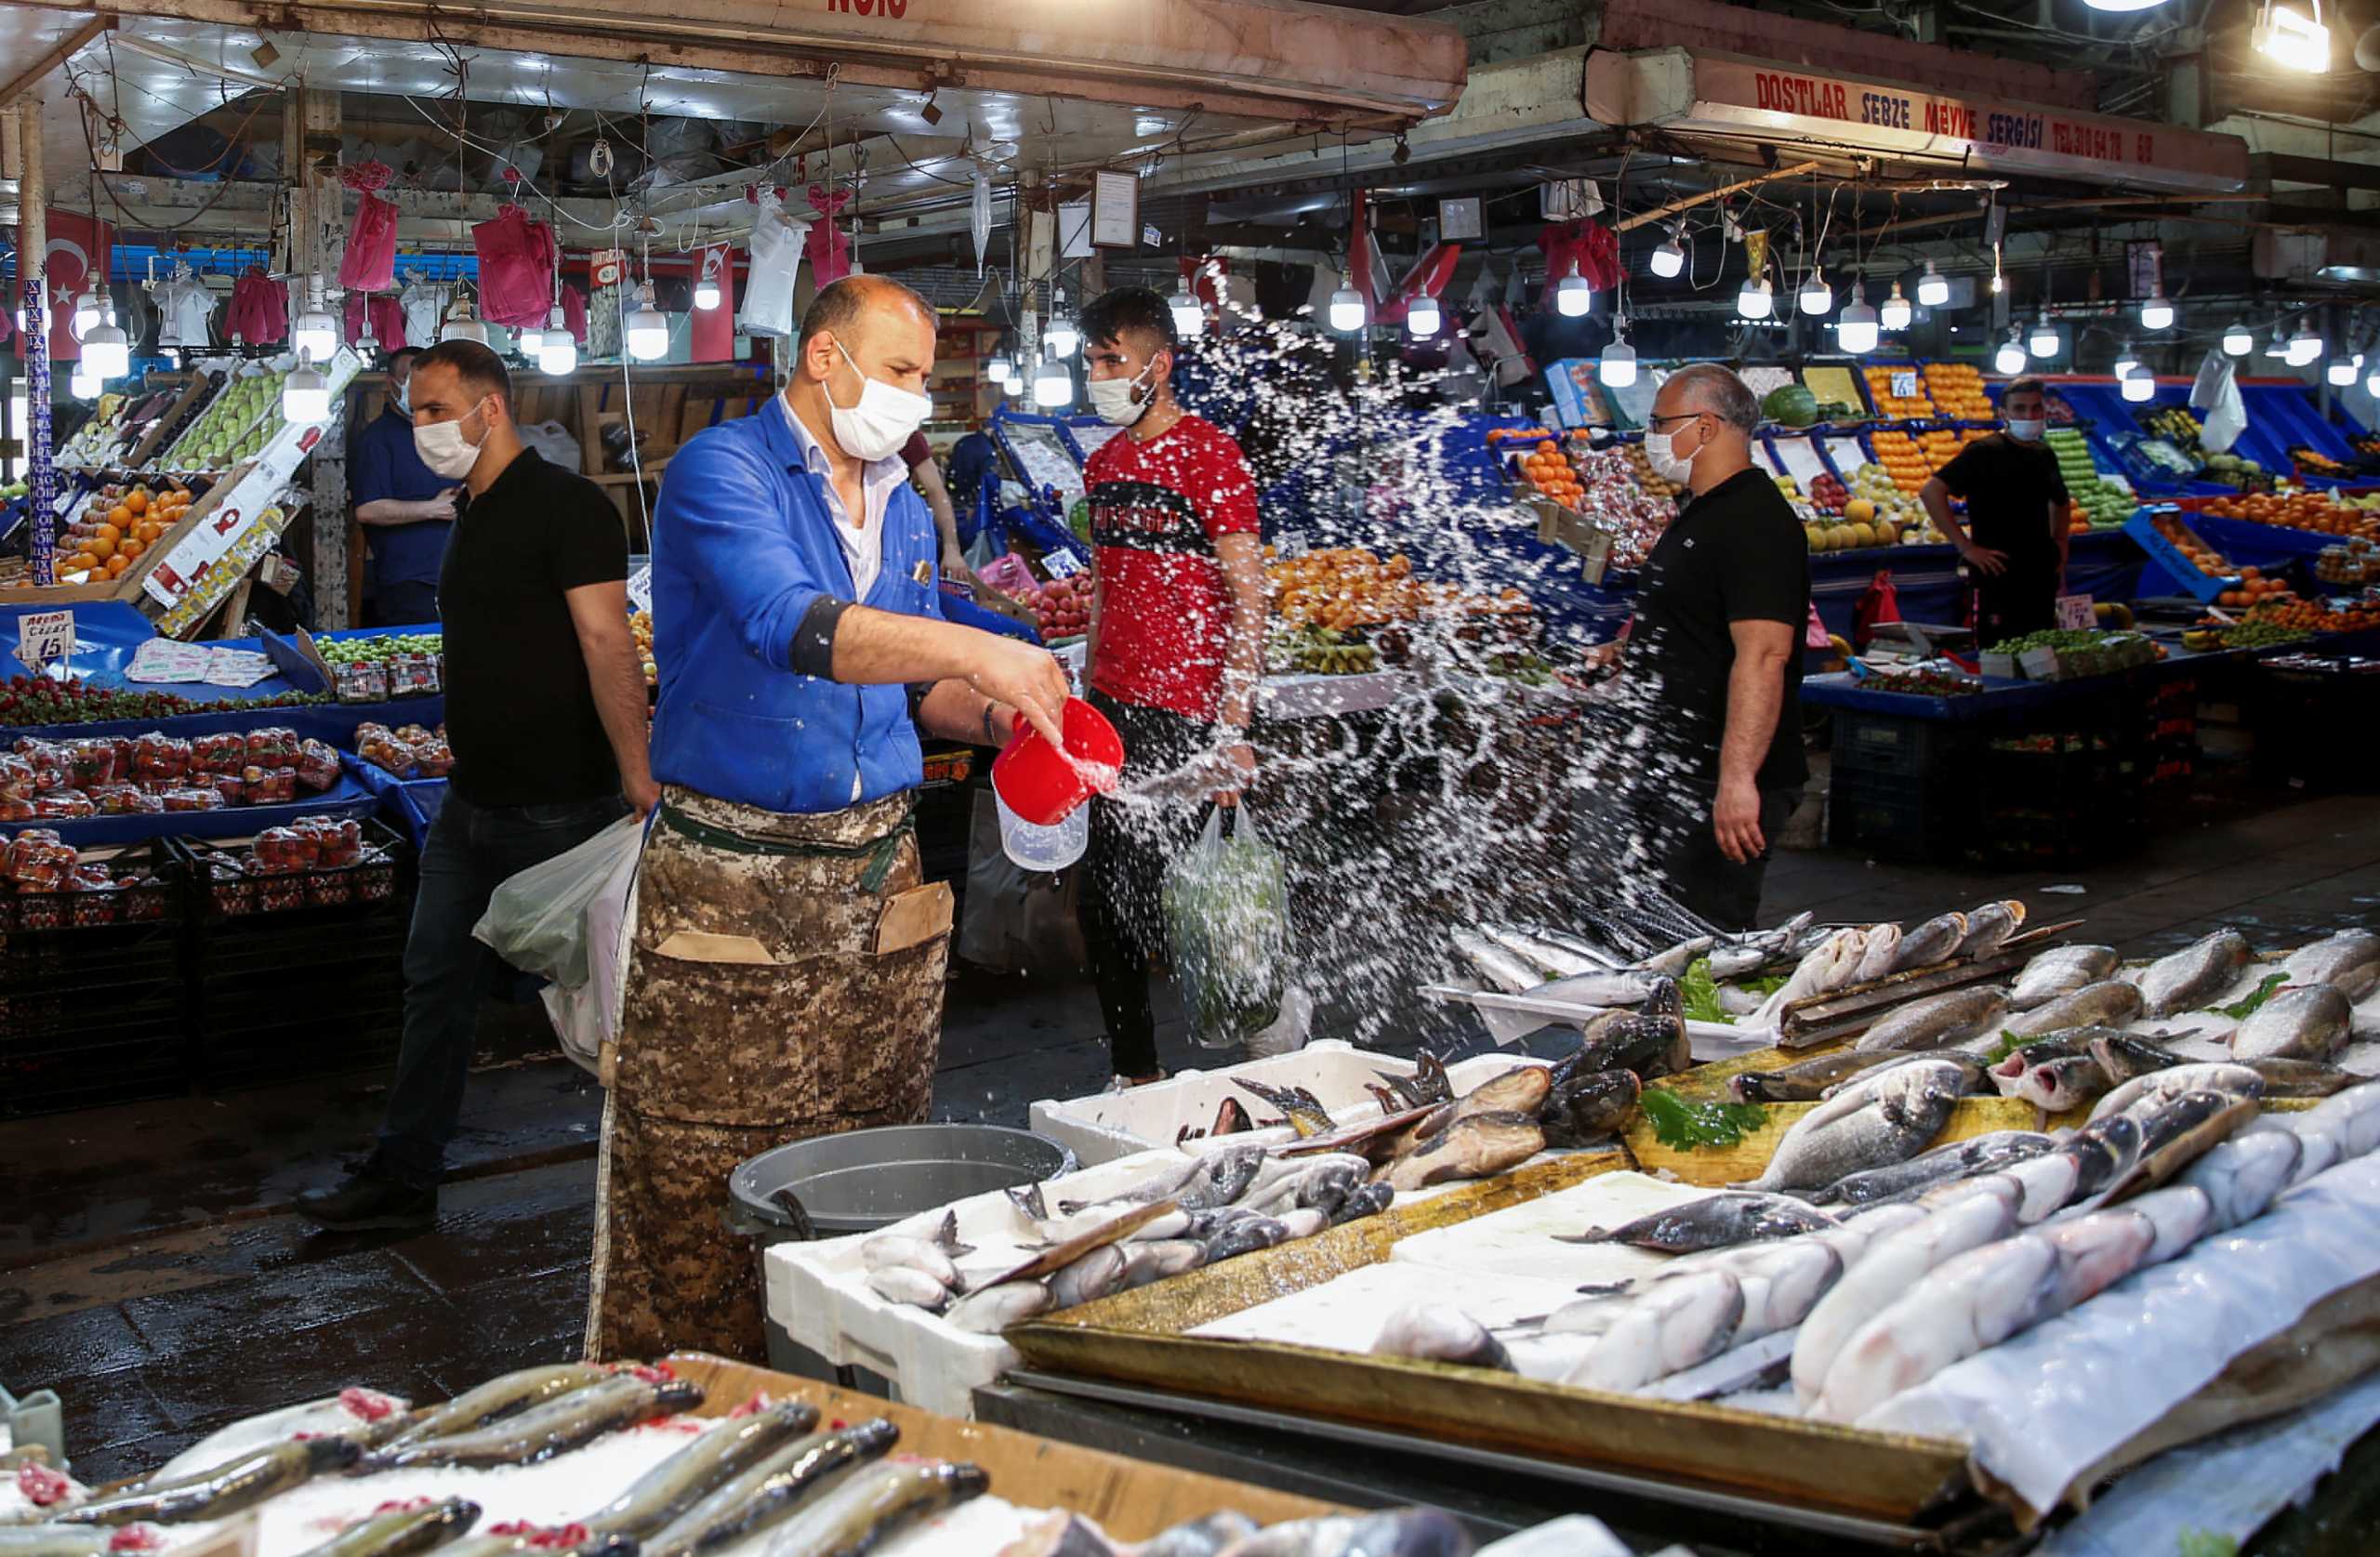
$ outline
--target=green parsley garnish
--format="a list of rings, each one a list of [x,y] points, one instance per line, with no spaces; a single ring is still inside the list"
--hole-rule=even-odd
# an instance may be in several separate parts
[[[2223,1014],[2236,1021],[2244,1021],[2261,1008],[2278,988],[2287,983],[2287,973],[2275,973],[2265,978],[2252,994],[2232,1005],[2219,1009]]]
[[[1677,1150],[1733,1146],[1765,1122],[1766,1110],[1759,1104],[1689,1102],[1664,1089],[1649,1089],[1642,1094],[1641,1106],[1660,1144]]]

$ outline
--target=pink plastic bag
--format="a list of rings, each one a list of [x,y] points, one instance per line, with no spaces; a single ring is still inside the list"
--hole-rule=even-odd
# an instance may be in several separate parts
[[[565,284],[562,290],[561,303],[563,312],[564,325],[579,347],[585,347],[588,340],[588,300],[585,293],[574,284]]]
[[[804,243],[814,287],[822,290],[849,273],[847,236],[834,219],[851,201],[853,191],[847,188],[831,192],[814,184],[808,191],[808,202],[822,218],[811,227]]]
[[[395,296],[390,294],[371,295],[350,291],[344,302],[345,337],[350,344],[363,340],[367,318],[371,334],[385,352],[406,343],[405,322],[403,309]]]
[[[260,267],[252,267],[236,279],[225,319],[225,330],[248,345],[276,344],[286,337],[288,322],[286,286],[269,278]]]
[[[362,193],[358,211],[350,231],[337,276],[339,285],[350,292],[378,292],[390,290],[394,284],[393,267],[397,237],[397,206],[368,191]]]
[[[480,312],[487,322],[511,327],[544,327],[552,301],[559,256],[549,227],[531,220],[521,206],[507,205],[493,220],[474,225],[473,239],[480,263]]]

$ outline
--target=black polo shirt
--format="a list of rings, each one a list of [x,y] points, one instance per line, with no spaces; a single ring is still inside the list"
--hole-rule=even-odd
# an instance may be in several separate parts
[[[1800,521],[1770,476],[1755,465],[1690,501],[1656,544],[1641,574],[1626,666],[1631,680],[1645,683],[1659,737],[1682,779],[1715,788],[1735,650],[1729,625],[1743,620],[1780,621],[1793,628],[1795,648],[1786,661],[1779,716],[1755,782],[1762,790],[1794,787],[1807,781],[1797,693],[1802,674],[1799,643],[1811,604],[1807,545]]]
[[[440,578],[445,674],[446,727],[456,763],[450,778],[456,792],[476,806],[504,807],[587,801],[618,794],[621,778],[601,721],[565,593],[585,586],[625,581],[628,557],[624,526],[601,487],[524,449],[480,497],[461,494]]]
[[[2006,554],[2010,574],[2045,577],[2055,572],[2059,531],[2053,528],[2049,507],[2054,504],[2062,521],[2070,497],[2055,454],[2043,442],[2024,444],[2002,431],[1967,444],[1938,474],[1949,493],[1966,501],[1967,529],[1975,545]]]

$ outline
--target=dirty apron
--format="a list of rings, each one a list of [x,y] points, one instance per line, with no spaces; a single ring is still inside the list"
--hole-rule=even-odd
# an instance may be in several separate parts
[[[762,1300],[751,1245],[722,1223],[729,1172],[746,1158],[794,1140],[926,1118],[935,1070],[951,916],[948,886],[924,887],[906,793],[822,815],[783,815],[668,785],[640,867],[633,943],[619,1040],[608,1064],[586,1353],[592,1359],[653,1358],[685,1348],[756,1362],[765,1359]]]

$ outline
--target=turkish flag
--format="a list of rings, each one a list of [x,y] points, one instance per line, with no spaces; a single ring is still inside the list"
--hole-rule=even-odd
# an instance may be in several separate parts
[[[52,208],[46,212],[46,274],[51,327],[48,351],[53,362],[79,363],[82,346],[71,329],[74,300],[101,270],[113,236],[112,227],[82,214]]]

